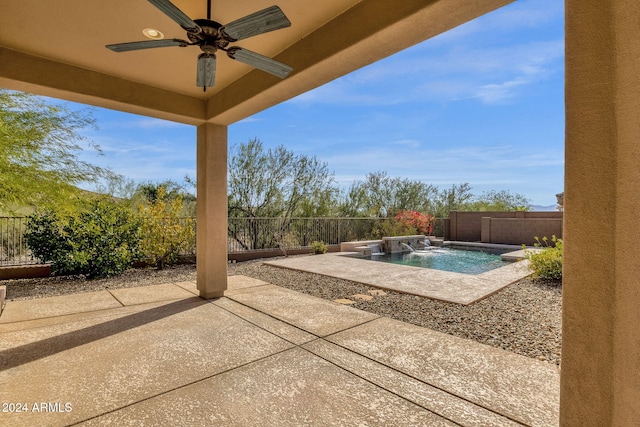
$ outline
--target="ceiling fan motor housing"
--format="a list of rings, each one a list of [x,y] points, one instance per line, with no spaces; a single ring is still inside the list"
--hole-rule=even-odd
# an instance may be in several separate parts
[[[218,22],[206,19],[198,19],[194,21],[201,29],[201,32],[188,32],[187,35],[191,42],[199,46],[202,51],[209,54],[214,54],[219,49],[224,49],[228,46],[230,42],[221,30],[222,24],[218,23]]]

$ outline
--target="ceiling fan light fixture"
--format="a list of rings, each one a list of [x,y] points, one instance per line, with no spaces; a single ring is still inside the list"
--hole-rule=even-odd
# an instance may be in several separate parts
[[[213,87],[215,83],[216,65],[216,57],[214,54],[204,53],[199,55],[197,65],[196,85],[199,87],[203,87],[205,92],[207,87]]]
[[[146,28],[142,30],[142,33],[148,38],[154,40],[160,40],[164,38],[164,34],[158,30],[151,28]]]

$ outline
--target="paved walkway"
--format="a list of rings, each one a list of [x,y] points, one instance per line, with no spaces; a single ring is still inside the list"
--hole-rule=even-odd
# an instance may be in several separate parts
[[[527,266],[528,261],[514,262],[509,265],[475,275],[458,273],[390,263],[365,260],[352,257],[353,253],[341,252],[305,257],[295,257],[263,262],[269,265],[345,279],[381,288],[459,304],[468,305],[486,297],[531,274]]]
[[[209,301],[199,299],[193,282],[104,291],[25,301],[9,301],[0,321],[0,426],[73,425],[125,425],[324,426],[454,426],[549,426],[558,424],[559,376],[554,365],[369,313],[241,276],[231,276],[226,297]]]

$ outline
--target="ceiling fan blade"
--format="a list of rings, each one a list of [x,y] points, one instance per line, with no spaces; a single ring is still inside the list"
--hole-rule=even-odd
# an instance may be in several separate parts
[[[184,29],[191,32],[200,33],[201,29],[196,23],[183,12],[168,0],[147,0],[166,15],[177,23]]]
[[[197,76],[196,83],[198,87],[204,87],[206,91],[206,87],[213,87],[215,83],[216,63],[216,56],[213,54],[202,54],[198,56],[197,71]]]
[[[237,60],[283,79],[283,78],[287,77],[292,70],[292,67],[267,57],[246,49],[235,47],[228,50],[228,56],[233,59]]]
[[[240,40],[279,29],[291,26],[291,23],[278,6],[273,6],[246,16],[230,23],[223,27],[222,31],[234,41]]]
[[[131,42],[116,44],[106,45],[106,47],[115,52],[122,52],[145,49],[163,47],[182,46],[186,46],[190,44],[187,41],[178,39],[167,39],[165,40],[152,40]]]

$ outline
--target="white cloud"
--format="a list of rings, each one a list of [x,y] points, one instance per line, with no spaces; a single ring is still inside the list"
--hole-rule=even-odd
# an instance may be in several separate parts
[[[527,195],[534,203],[543,204],[553,203],[554,190],[563,186],[563,154],[562,149],[539,151],[534,148],[524,149],[510,145],[498,145],[485,147],[472,145],[451,149],[399,149],[398,145],[390,144],[386,146],[359,149],[353,146],[351,150],[320,157],[335,171],[335,180],[339,186],[347,187],[355,181],[363,181],[368,173],[385,170],[389,175],[416,180],[435,185],[441,188],[469,181],[476,193],[489,190],[507,190]]]
[[[340,152],[335,152],[319,157],[337,171],[350,171],[350,176],[356,171],[362,175],[378,170],[388,171],[390,175],[412,177],[429,182],[429,175],[438,176],[452,182],[469,181],[480,181],[483,176],[497,176],[507,173],[511,175],[514,170],[522,172],[523,176],[531,176],[528,171],[548,167],[561,167],[563,163],[563,149],[548,150],[539,153],[536,147],[520,148],[509,145],[483,146],[468,145],[453,149],[400,147],[392,143],[387,145],[379,145],[372,147],[353,146]]]
[[[255,123],[263,121],[263,120],[259,118],[254,116],[250,116],[235,123],[236,125],[241,124],[248,124]]]
[[[183,124],[175,122],[165,120],[150,118],[143,118],[130,122],[130,126],[139,128],[144,129],[171,128],[180,128],[188,125]]]
[[[377,106],[384,105],[390,105],[399,102],[397,99],[388,97],[380,91],[369,91],[368,86],[355,83],[349,78],[343,78],[328,83],[318,88],[300,95],[287,102],[296,104],[313,105],[321,104],[340,105],[357,105],[362,106],[373,105]]]
[[[530,83],[530,81],[522,77],[518,77],[512,80],[498,84],[489,84],[480,87],[474,96],[475,97],[480,99],[484,104],[495,104],[502,103],[516,96],[515,92],[518,87]]]
[[[409,54],[396,56],[375,64],[299,96],[289,102],[300,105],[325,104],[332,105],[391,106],[428,100],[447,101],[476,98],[485,103],[504,102],[517,96],[520,90],[550,78],[562,76],[564,45],[563,39],[530,43],[525,42],[496,47],[453,46],[445,51],[420,51],[419,55],[413,51]],[[416,89],[409,92],[403,89],[411,84]]]
[[[291,100],[294,104],[308,106],[314,104],[368,106],[389,106],[429,100],[441,102],[448,102],[463,99],[475,99],[486,104],[510,102],[526,89],[548,78],[562,76],[564,45],[561,26],[556,26],[554,32],[549,32],[545,26],[550,22],[562,22],[563,12],[563,0],[521,0],[454,29],[442,35],[350,74]],[[531,37],[540,26],[546,31],[530,43]],[[412,84],[415,89],[409,92],[403,89]],[[521,33],[528,28],[529,33]]]
[[[393,140],[390,144],[403,147],[414,149],[421,147],[422,143],[422,142],[416,139],[402,139],[398,140]]]
[[[175,155],[175,147],[171,146],[171,142],[159,140],[144,141],[144,136],[136,135],[124,138],[115,138],[110,136],[106,136],[101,132],[91,138],[100,146],[103,153],[108,156],[122,156],[127,155],[154,156],[162,153]],[[180,158],[180,152],[176,155]]]
[[[110,112],[109,118],[114,114],[117,114],[119,120],[113,120],[113,119],[101,121],[99,125],[101,130],[115,130],[119,129],[123,130],[138,129],[144,130],[163,129],[178,129],[191,126],[175,122],[148,117],[139,116],[131,114]]]
[[[444,44],[455,43],[489,33],[495,33],[518,30],[524,28],[539,28],[553,21],[562,20],[564,13],[564,0],[519,0],[464,24],[431,39],[434,44]]]

